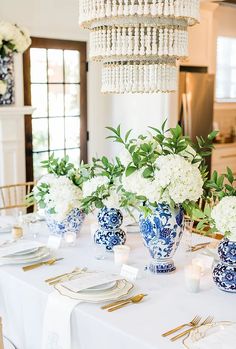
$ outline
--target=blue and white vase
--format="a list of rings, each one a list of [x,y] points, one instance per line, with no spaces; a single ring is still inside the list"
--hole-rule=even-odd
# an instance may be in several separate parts
[[[213,268],[213,279],[219,289],[227,292],[236,293],[236,241],[231,241],[225,237],[220,243],[218,248],[218,252],[220,260]]]
[[[146,216],[142,214],[140,215],[139,224],[144,243],[149,250],[152,260],[149,266],[150,271],[154,273],[166,273],[173,272],[176,268],[172,258],[180,243],[183,232],[184,211],[181,206],[172,210],[168,204],[162,203],[155,208],[153,208],[153,213]]]
[[[124,231],[120,227],[123,221],[123,215],[119,209],[111,208],[104,207],[99,211],[98,216],[99,229],[95,233],[94,238],[95,244],[101,244],[105,245],[107,251],[112,251],[114,246],[121,245],[125,244],[126,240],[126,235]]]
[[[79,209],[75,208],[70,211],[70,212],[65,218],[64,220],[60,221],[58,221],[53,218],[53,214],[46,212],[46,221],[48,226],[52,233],[59,235],[63,235],[67,232],[69,231],[78,234],[80,231],[85,218],[85,213]]]

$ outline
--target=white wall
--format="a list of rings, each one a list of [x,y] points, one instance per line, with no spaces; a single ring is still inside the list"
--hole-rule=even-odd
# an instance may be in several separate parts
[[[31,36],[83,41],[88,41],[88,32],[80,29],[78,25],[78,0],[0,0],[0,20],[14,22],[27,27],[30,32]],[[100,81],[101,77],[99,64],[90,63],[88,78],[88,128],[90,133],[89,150],[89,159],[96,154],[100,155],[104,153],[108,154],[106,143],[104,140],[105,136],[105,127],[109,122],[109,113],[108,109],[109,105],[109,97],[105,96],[100,93]],[[16,73],[16,103],[19,107],[23,105],[23,91],[22,68],[22,56],[17,54],[15,67]]]

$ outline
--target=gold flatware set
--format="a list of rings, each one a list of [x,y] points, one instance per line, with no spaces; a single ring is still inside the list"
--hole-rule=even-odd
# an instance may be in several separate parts
[[[201,319],[201,317],[200,316],[196,316],[188,323],[183,324],[169,331],[162,334],[163,337],[166,337],[178,331],[183,328],[188,326],[190,328],[171,338],[170,339],[171,341],[175,341],[185,336],[191,332],[191,331],[199,326],[200,326],[212,323],[213,319],[213,317],[212,316],[208,316],[205,320],[200,323]]]
[[[52,258],[46,261],[43,261],[33,264],[22,267],[23,271],[27,271],[35,269],[44,265],[50,265],[50,266],[54,264],[58,261],[65,259],[63,258]]]
[[[49,278],[44,281],[47,283],[51,286],[55,285],[64,281],[68,281],[73,279],[73,278],[78,276],[78,275],[83,273],[87,271],[87,268],[81,268],[77,267],[71,272],[70,272],[55,276],[56,277]]]
[[[139,294],[134,296],[133,296],[126,299],[121,300],[110,303],[101,307],[101,309],[106,310],[109,312],[112,312],[122,308],[129,304],[135,304],[140,303],[147,294]]]
[[[205,248],[211,244],[211,242],[204,242],[206,243],[201,243],[191,246],[188,250],[188,252],[194,252],[202,249]]]

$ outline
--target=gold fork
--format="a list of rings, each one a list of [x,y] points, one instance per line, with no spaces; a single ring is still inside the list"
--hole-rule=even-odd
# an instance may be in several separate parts
[[[169,331],[162,334],[163,338],[164,337],[168,336],[174,333],[187,326],[192,327],[198,325],[199,321],[200,323],[201,317],[197,315],[198,316],[196,316],[188,323],[183,324]]]
[[[133,304],[137,304],[137,303],[141,302],[144,297],[148,295],[146,294],[141,294],[137,295],[124,302],[119,305],[112,307],[108,309],[108,312],[112,312],[122,308],[127,305],[131,303]]]
[[[170,340],[173,341],[175,341],[184,336],[190,332],[195,328],[198,326],[195,326],[193,327],[192,328],[185,331],[176,336],[171,338]],[[211,316],[208,316],[199,326],[200,326],[212,323],[213,319],[215,318]]]

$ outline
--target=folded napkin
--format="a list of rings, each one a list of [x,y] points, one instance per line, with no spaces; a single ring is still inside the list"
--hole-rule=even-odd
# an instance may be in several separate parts
[[[73,309],[82,301],[68,298],[59,294],[59,293],[55,291],[49,294],[45,312],[44,314],[43,331],[43,336],[41,349],[71,349],[71,316]]]
[[[20,240],[16,242],[11,244],[7,244],[4,248],[4,244],[1,248],[0,251],[0,258],[4,258],[5,257],[14,255],[14,254],[39,248],[44,246],[46,245],[42,243],[37,241],[25,240]]]
[[[190,349],[235,349],[236,347],[236,325],[231,325],[233,326],[227,326],[214,333],[211,334],[201,339],[190,347]]]

